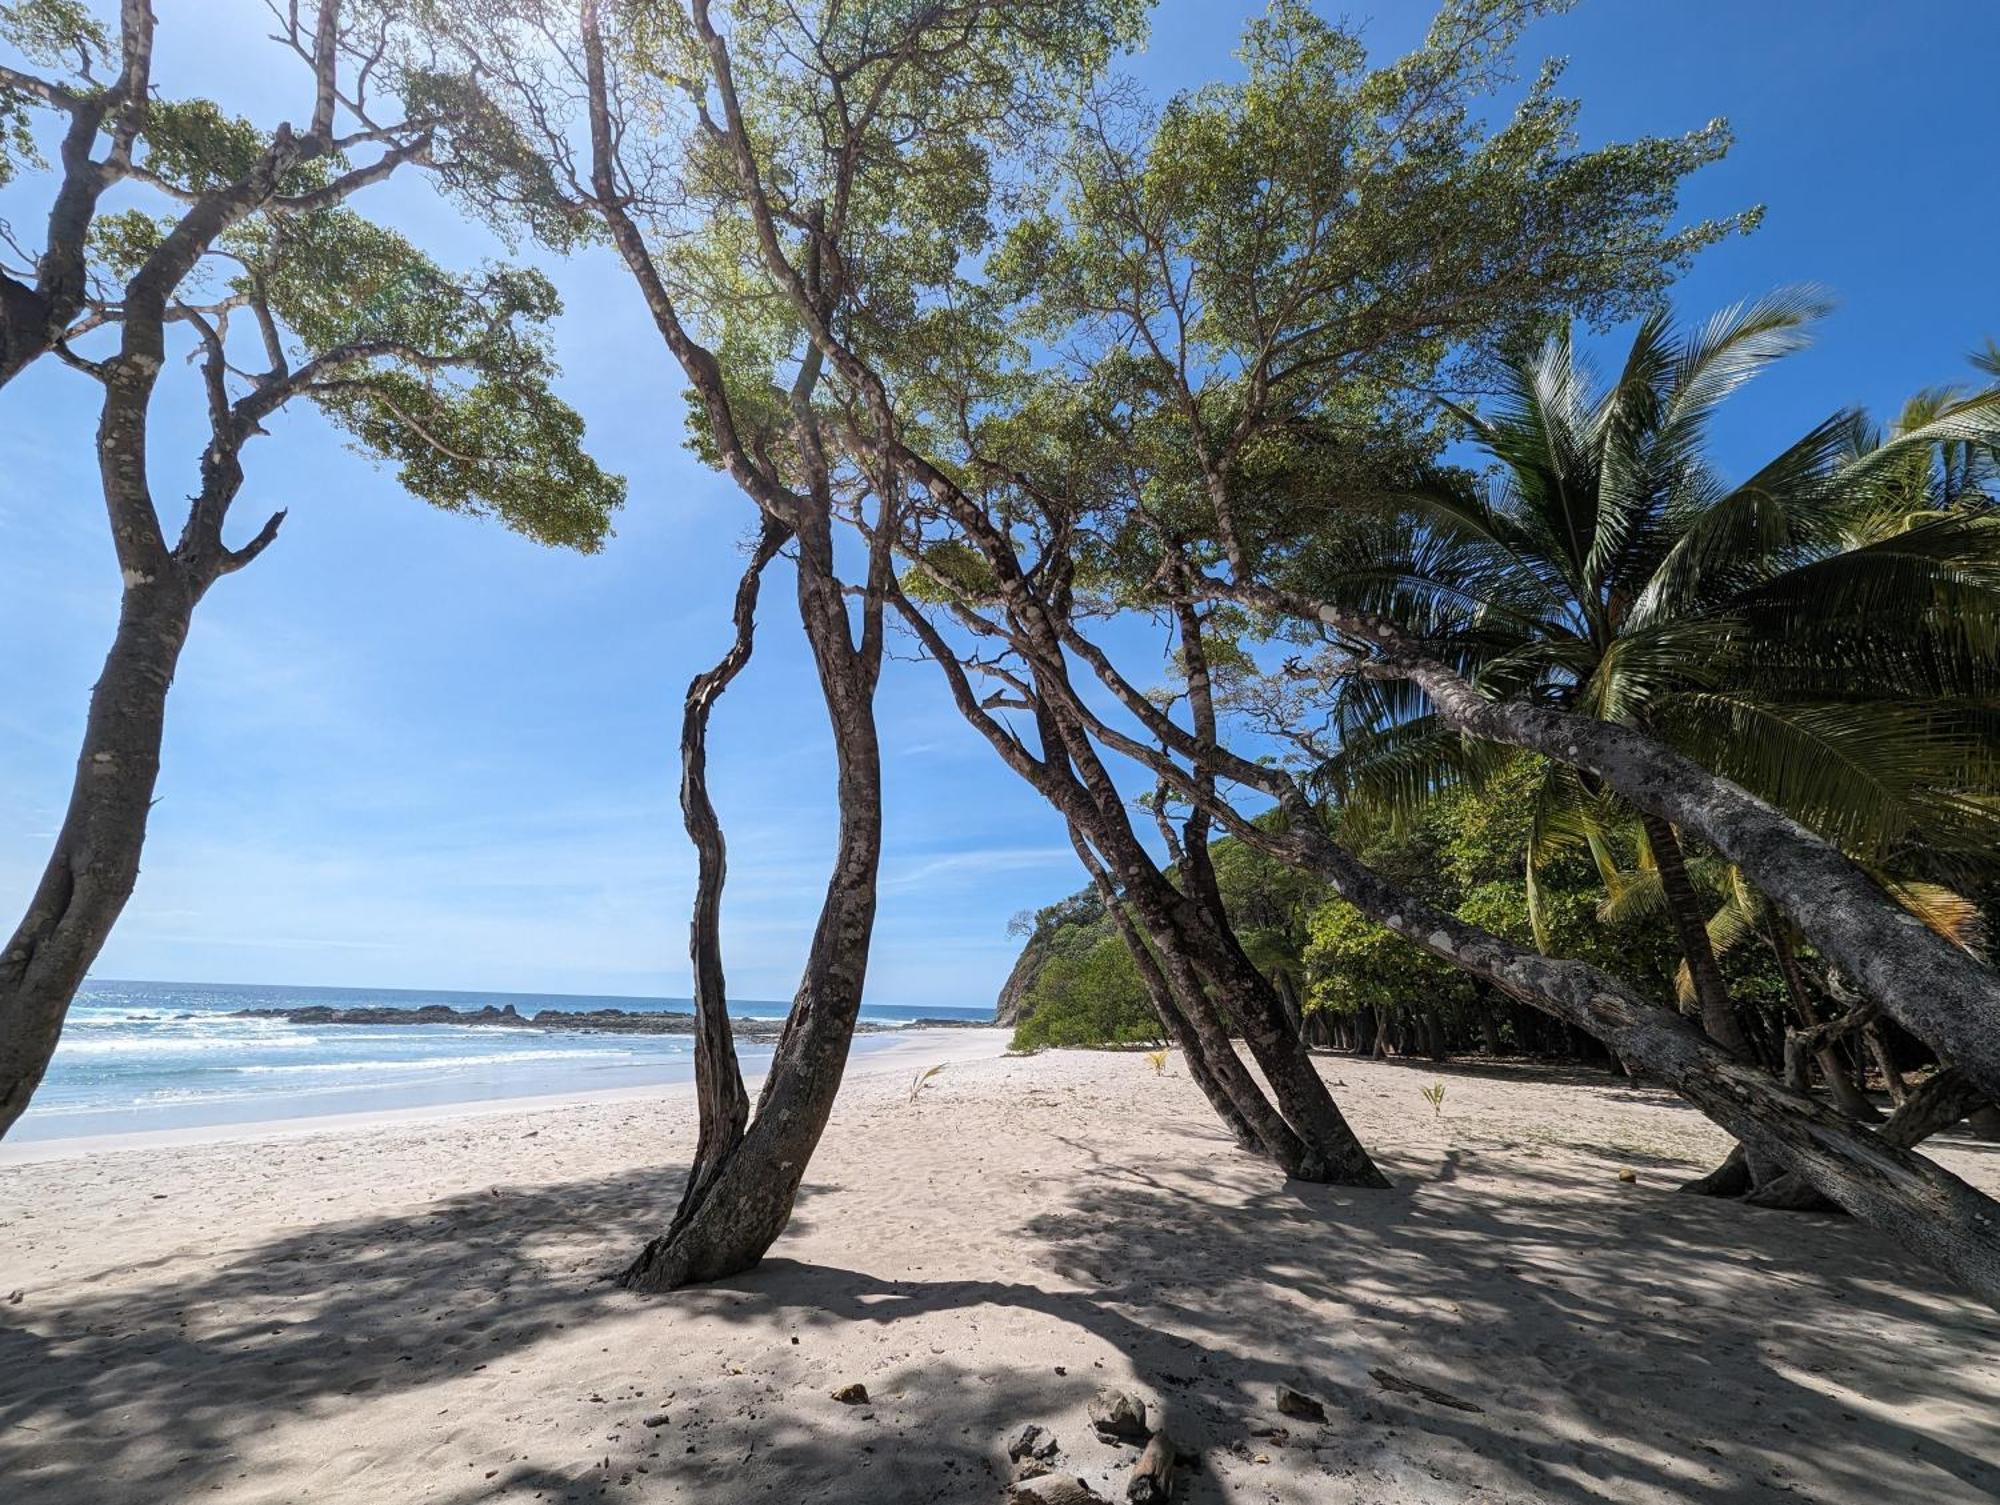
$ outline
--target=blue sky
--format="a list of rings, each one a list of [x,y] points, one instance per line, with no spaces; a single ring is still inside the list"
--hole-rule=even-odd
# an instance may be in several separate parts
[[[291,513],[281,543],[203,603],[171,702],[160,794],[138,891],[96,971],[105,977],[683,995],[691,861],[674,807],[678,705],[686,680],[722,646],[748,504],[682,450],[681,383],[618,268],[599,255],[554,268],[569,305],[559,330],[568,397],[585,413],[601,460],[631,477],[631,501],[605,554],[587,559],[539,550],[492,525],[428,512],[301,410],[254,447],[237,525],[245,534],[275,506]],[[2000,8],[1986,0],[1676,0],[1590,0],[1530,34],[1528,55],[1566,54],[1588,139],[1680,130],[1724,114],[1740,136],[1732,158],[1691,185],[1689,218],[1767,203],[1762,231],[1709,253],[1683,285],[1678,305],[1692,315],[1787,282],[1818,281],[1840,299],[1815,347],[1736,399],[1717,430],[1723,459],[1741,467],[1844,403],[1890,409],[1916,387],[1965,377],[1964,353],[2000,326],[1991,95],[1965,61],[2000,57]],[[115,617],[118,584],[94,477],[92,384],[48,361],[0,395],[0,929],[11,928],[36,880],[66,796],[86,701]],[[1079,885],[1060,825],[956,718],[928,666],[891,663],[881,698],[889,824],[871,994],[882,1004],[988,1003],[1014,954],[1007,918]],[[788,997],[816,911],[832,837],[829,741],[802,641],[777,588],[753,665],[721,704],[712,733],[713,781],[732,849],[725,929],[732,990],[743,997]],[[255,0],[160,0],[162,88],[210,95],[267,123],[302,111],[299,76],[270,44]],[[1161,92],[1223,74],[1246,4],[1166,0],[1135,74]],[[397,187],[367,200],[449,260],[475,259],[491,249],[418,187]],[[181,373],[170,371],[152,459],[162,501],[186,494],[199,442]],[[1431,10],[1419,0],[1380,0],[1368,36],[1385,53],[1409,46]],[[43,211],[26,182],[0,196],[0,215],[30,229]]]

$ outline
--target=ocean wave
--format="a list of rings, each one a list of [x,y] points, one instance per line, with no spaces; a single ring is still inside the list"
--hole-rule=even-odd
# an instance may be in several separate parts
[[[535,1061],[566,1060],[618,1061],[642,1059],[641,1053],[629,1050],[583,1049],[498,1052],[469,1055],[421,1055],[390,1059],[368,1059],[298,1063],[256,1063],[223,1065],[212,1068],[219,1072],[246,1075],[298,1074],[378,1070],[425,1070]]]
[[[276,1041],[266,1037],[246,1038],[176,1032],[100,1039],[65,1037],[59,1044],[56,1058],[66,1060],[91,1059],[124,1056],[160,1056],[231,1049],[243,1052],[265,1052],[295,1049],[316,1050],[328,1041],[308,1035]]]

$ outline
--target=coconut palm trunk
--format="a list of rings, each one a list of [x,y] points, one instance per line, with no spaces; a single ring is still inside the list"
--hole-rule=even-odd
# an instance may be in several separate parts
[[[1676,938],[1689,971],[1704,1031],[1720,1046],[1747,1060],[1754,1058],[1708,934],[1706,910],[1688,872],[1678,836],[1670,824],[1656,816],[1642,813],[1640,819],[1661,878],[1663,895]]]

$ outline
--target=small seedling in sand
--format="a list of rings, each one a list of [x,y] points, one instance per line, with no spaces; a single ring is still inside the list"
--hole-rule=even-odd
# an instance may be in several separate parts
[[[914,1103],[924,1085],[933,1077],[944,1069],[942,1062],[919,1073],[913,1083],[910,1094],[910,1101]]]
[[[1421,1089],[1423,1097],[1432,1105],[1434,1117],[1441,1116],[1442,1105],[1446,1092],[1446,1084],[1441,1081]]]
[[[1157,1075],[1164,1075],[1169,1057],[1169,1051],[1165,1048],[1146,1053],[1146,1060]]]

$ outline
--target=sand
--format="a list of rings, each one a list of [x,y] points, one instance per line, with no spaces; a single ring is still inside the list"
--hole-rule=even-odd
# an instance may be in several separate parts
[[[1673,1194],[1675,1182],[1719,1156],[1722,1136],[1669,1096],[1587,1075],[1322,1060],[1340,1100],[1397,1184],[1388,1194],[1285,1185],[1228,1144],[1177,1062],[1158,1076],[1143,1055],[1064,1052],[1014,1060],[983,1030],[919,1040],[851,1075],[788,1234],[756,1273],[668,1298],[632,1297],[605,1280],[670,1211],[693,1130],[685,1091],[105,1148],[0,1151],[0,1491],[8,1505],[54,1502],[999,1501],[1012,1474],[1005,1443],[1030,1421],[1056,1434],[1064,1468],[1120,1501],[1134,1451],[1095,1440],[1084,1409],[1100,1385],[1129,1387],[1204,1454],[1181,1499],[1246,1502],[1690,1501],[1973,1502],[2000,1495],[2000,1320],[1866,1230],[1834,1218],[1753,1211]],[[2000,1150],[1951,1140],[1939,1157],[1981,1186],[2000,1187]],[[1277,1413],[1280,1383],[1323,1401],[1324,1426]],[[1373,1370],[1430,1386],[1478,1410],[1383,1389]],[[913,1065],[935,1058],[947,1065],[912,1097]],[[863,1383],[869,1403],[843,1406],[830,1392]],[[1420,1094],[1445,1081],[1441,1114]]]

